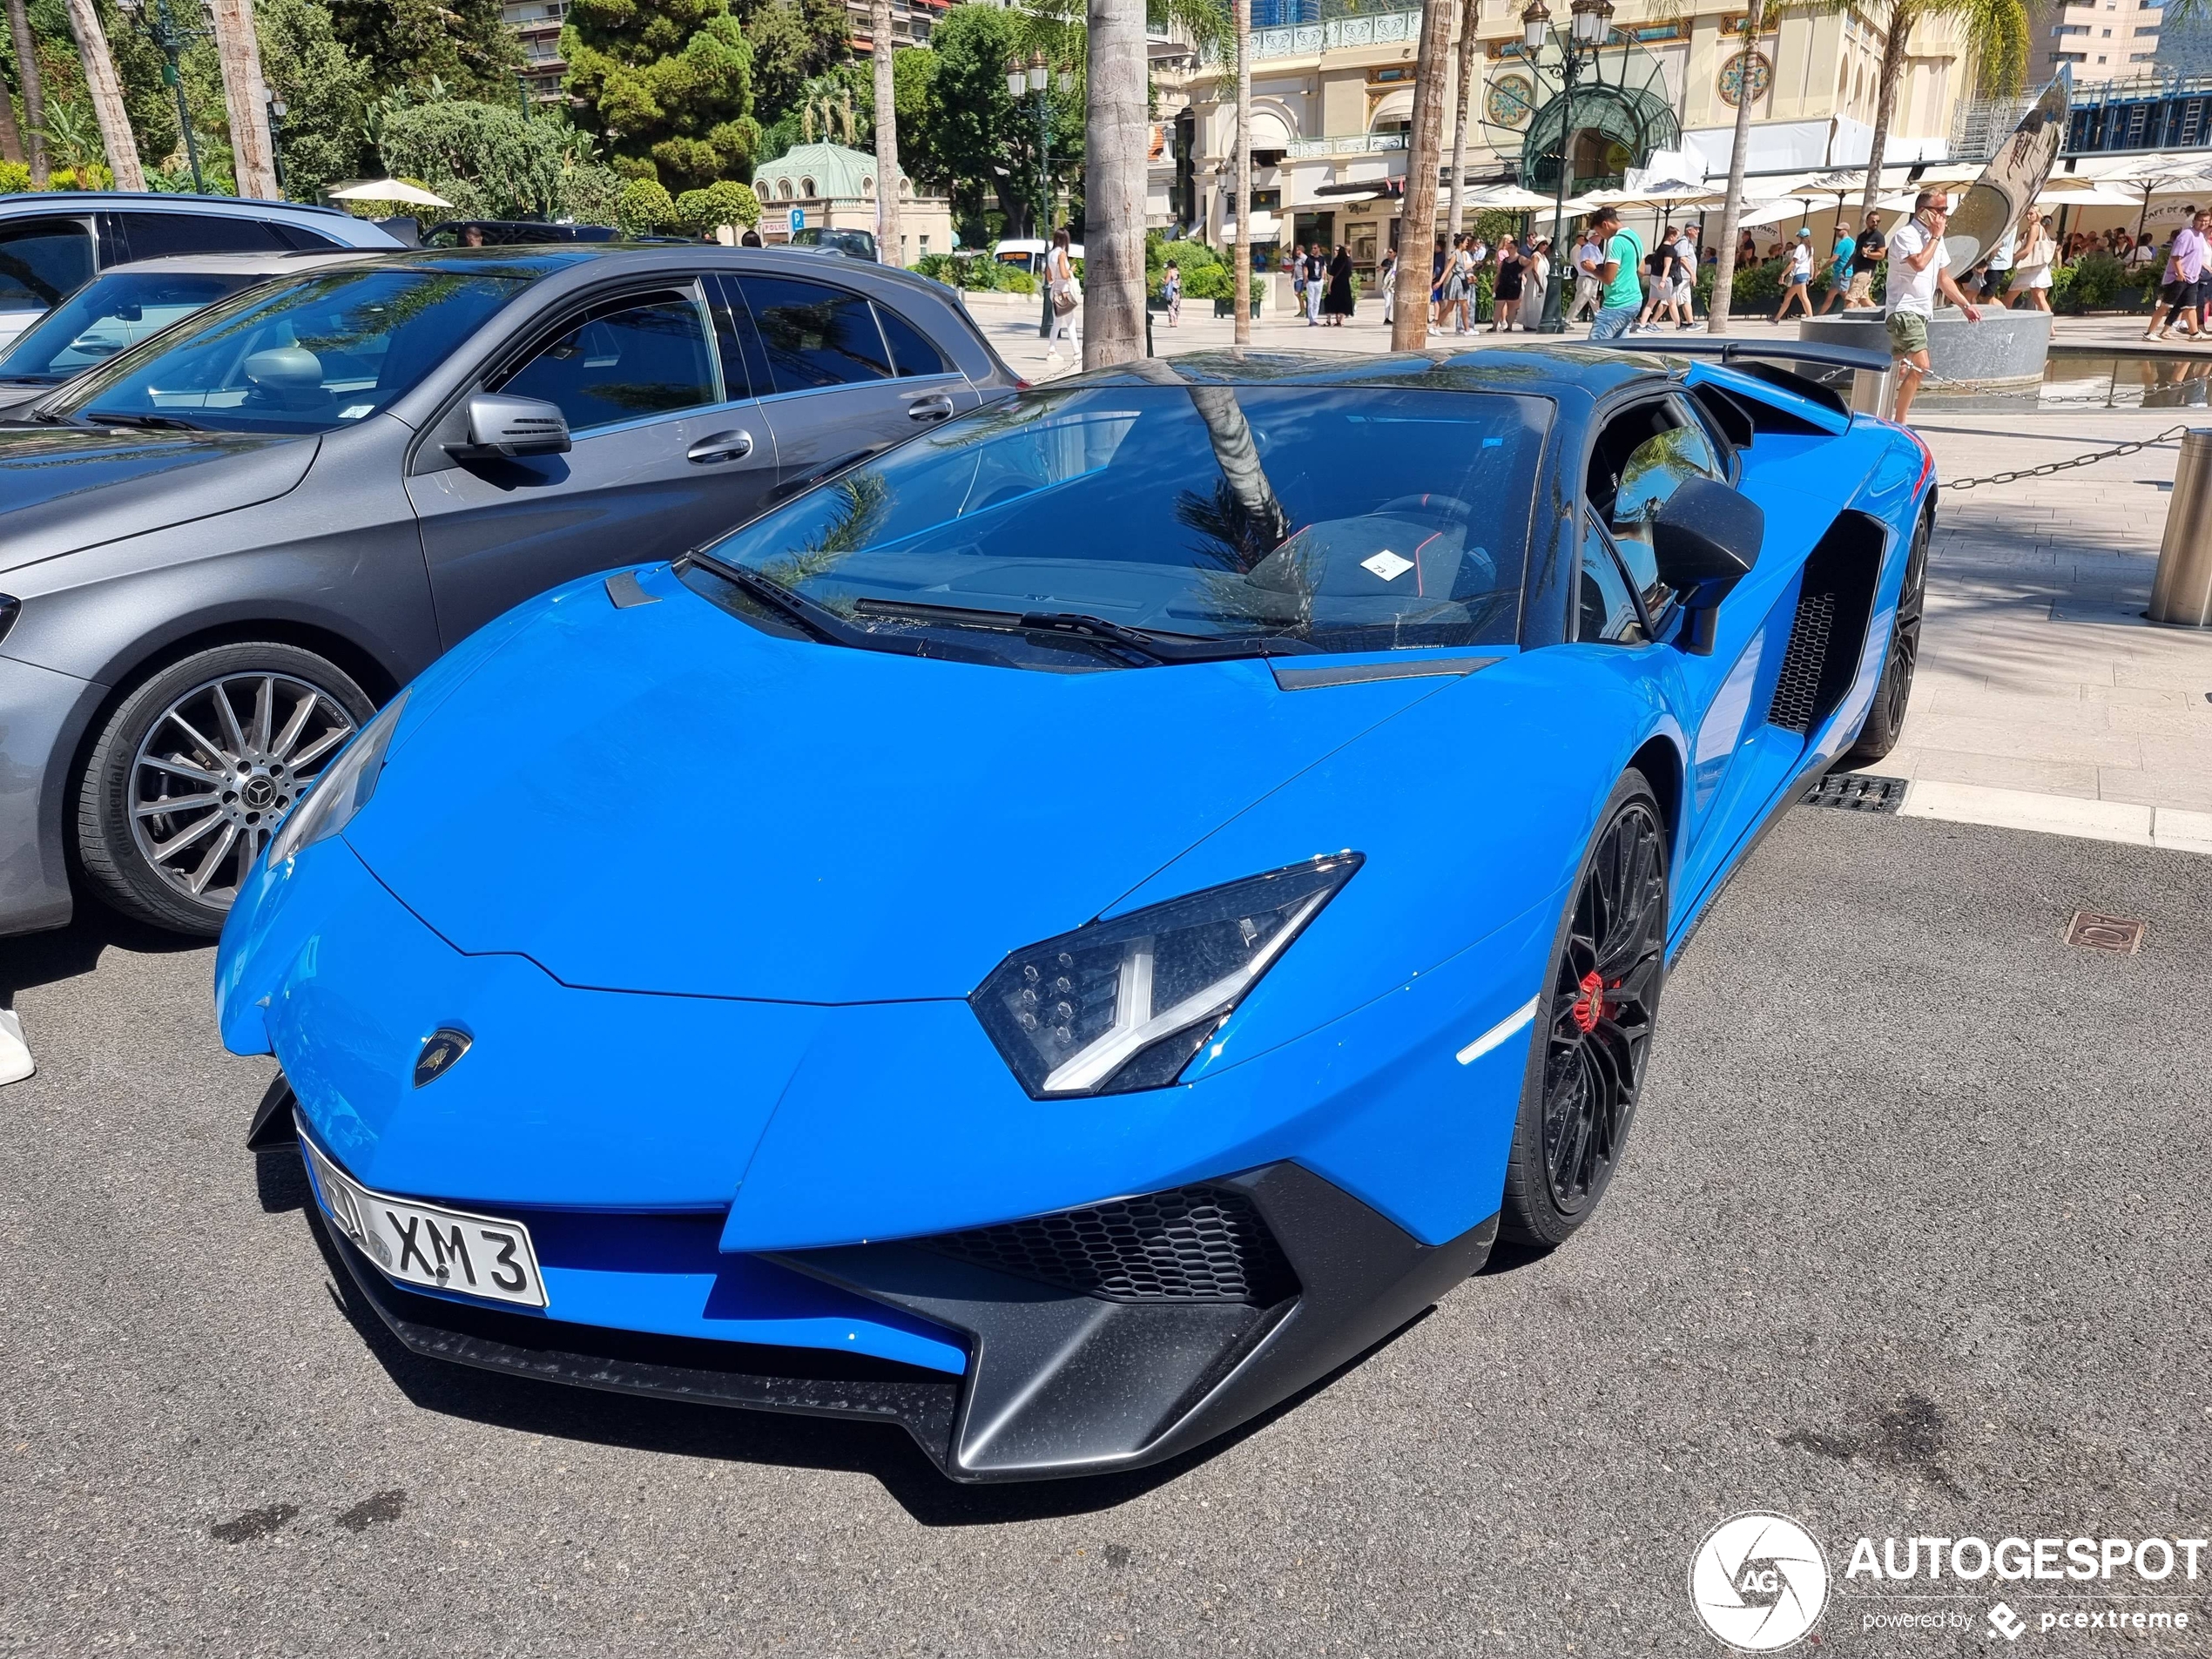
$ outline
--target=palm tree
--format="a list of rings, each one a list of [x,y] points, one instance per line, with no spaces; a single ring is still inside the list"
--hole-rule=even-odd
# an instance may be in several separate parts
[[[24,102],[24,119],[33,189],[44,190],[50,180],[50,169],[44,132],[44,118],[43,87],[36,55],[36,43],[30,26],[26,0],[6,0],[10,28]]]
[[[223,78],[237,191],[241,197],[280,199],[282,193],[276,183],[273,145],[267,123],[266,90],[261,70],[251,0],[212,0],[212,20]]]
[[[876,161],[877,243],[880,260],[896,266],[904,266],[900,208],[900,168],[896,121],[892,0],[873,0],[871,17],[874,141]]]
[[[1450,179],[1449,233],[1454,239],[1461,233],[1463,223],[1466,152],[1471,115],[1474,52],[1480,0],[1466,0],[1461,19],[1455,82],[1455,113]]]
[[[1921,20],[1950,19],[1958,25],[1979,89],[2000,97],[2019,88],[2029,50],[2029,23],[2024,0],[1886,0],[1887,15],[1862,214],[1871,212],[1878,196],[1887,137],[1910,37]],[[1868,9],[1878,22],[1882,17],[1882,0]]]
[[[1083,364],[1088,369],[1130,361],[1144,355],[1145,201],[1149,158],[1145,0],[1087,0],[1089,63],[1085,133],[1085,244]]]
[[[1737,245],[1737,220],[1742,206],[1750,118],[1755,99],[1750,82],[1748,55],[1756,50],[1767,0],[1750,0],[1743,24],[1744,63],[1739,73],[1738,95],[1726,194],[1717,245],[1714,283],[1709,305],[1709,333],[1727,334],[1731,305]]]
[[[118,188],[127,191],[145,191],[146,185],[119,82],[102,24],[91,0],[68,0],[68,15],[78,45],[109,167]]]
[[[1233,266],[1233,342],[1240,347],[1251,344],[1251,168],[1249,137],[1251,118],[1251,0],[1232,0],[1235,9],[1235,46],[1237,56],[1237,83],[1234,199],[1237,233]]]
[[[1394,350],[1413,349],[1426,341],[1428,316],[1427,297],[1434,238],[1443,108],[1450,95],[1452,34],[1457,11],[1447,3],[1425,5],[1416,61],[1416,79],[1403,209],[1392,342]]]
[[[21,164],[26,160],[21,137],[14,114],[12,99],[4,74],[0,74],[0,160]]]

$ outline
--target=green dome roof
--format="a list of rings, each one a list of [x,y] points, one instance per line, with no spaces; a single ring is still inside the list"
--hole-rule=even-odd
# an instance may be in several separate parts
[[[764,204],[779,200],[837,199],[873,199],[876,168],[874,155],[839,145],[818,143],[799,145],[756,170],[753,188]]]

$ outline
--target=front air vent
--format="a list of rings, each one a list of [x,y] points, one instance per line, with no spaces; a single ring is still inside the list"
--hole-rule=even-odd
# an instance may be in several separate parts
[[[1801,598],[1773,696],[1769,719],[1771,724],[1803,735],[1810,732],[1833,621],[1836,597],[1831,593],[1807,594]]]
[[[1217,1187],[1194,1186],[1090,1205],[1005,1224],[941,1236],[924,1242],[941,1253],[1060,1287],[1116,1301],[1242,1303],[1268,1307],[1296,1291],[1296,1278],[1255,1207],[1241,1192]]]
[[[1770,724],[1810,738],[1829,721],[1850,691],[1861,669],[1878,583],[1891,534],[1881,521],[1853,509],[1840,512],[1806,559],[1796,613],[1768,715]]]

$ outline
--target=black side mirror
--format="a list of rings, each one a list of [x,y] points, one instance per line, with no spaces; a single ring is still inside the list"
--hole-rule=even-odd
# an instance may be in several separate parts
[[[1764,514],[1759,506],[1731,487],[1714,480],[1694,476],[1682,483],[1660,507],[1650,525],[1653,550],[1660,577],[1680,595],[1686,616],[1683,647],[1694,654],[1711,654],[1716,606],[1755,564],[1764,536]]]
[[[447,446],[448,452],[460,458],[510,457],[567,453],[572,447],[565,416],[557,405],[541,400],[478,392],[469,399],[467,408],[469,440],[466,444]]]

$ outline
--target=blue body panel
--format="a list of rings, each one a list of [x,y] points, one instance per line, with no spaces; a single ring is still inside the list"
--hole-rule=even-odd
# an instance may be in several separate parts
[[[1581,860],[1622,770],[1640,759],[1677,799],[1671,934],[1679,943],[1788,791],[1856,736],[1885,661],[1911,529],[1929,482],[1925,451],[1903,432],[1702,364],[1696,371],[1820,428],[1761,433],[1738,484],[1768,515],[1761,558],[1722,607],[1710,657],[1668,643],[1503,648],[1478,672],[1284,690],[1262,660],[1058,676],[841,648],[763,633],[711,605],[663,567],[639,573],[651,604],[615,609],[597,579],[562,589],[490,624],[417,682],[373,799],[339,836],[253,875],[224,936],[216,992],[226,1043],[280,1059],[311,1134],[368,1187],[528,1221],[543,1252],[552,1317],[622,1328],[858,1351],[955,1372],[965,1357],[950,1332],[759,1260],[764,1253],[929,1236],[1295,1161],[1432,1245],[1459,1238],[1496,1212],[1534,1028],[1459,1058],[1539,994]],[[965,1001],[1008,952],[1089,921],[1346,849],[1366,860],[1170,1086],[1089,1099],[1032,1099]],[[1809,554],[1846,505],[1891,528],[1858,676],[1831,718],[1805,738],[1765,721]],[[421,1089],[409,1073],[425,1038],[450,1025],[475,1038],[466,1059]]]

